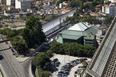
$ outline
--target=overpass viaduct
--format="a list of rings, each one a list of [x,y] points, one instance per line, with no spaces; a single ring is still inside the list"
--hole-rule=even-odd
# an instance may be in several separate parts
[[[86,75],[83,76],[86,77],[116,77],[116,17],[115,17],[110,26],[101,44],[96,51],[93,57],[91,62],[88,66],[86,71]]]

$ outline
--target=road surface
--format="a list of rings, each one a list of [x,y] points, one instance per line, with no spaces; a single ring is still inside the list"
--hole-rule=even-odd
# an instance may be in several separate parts
[[[12,53],[11,49],[9,49],[8,45],[4,42],[2,43],[0,43],[0,55],[4,58],[0,59],[0,63],[4,71],[4,73],[6,76],[7,77],[28,77],[27,74],[26,70],[25,72],[23,67],[16,59],[16,57],[12,55]]]

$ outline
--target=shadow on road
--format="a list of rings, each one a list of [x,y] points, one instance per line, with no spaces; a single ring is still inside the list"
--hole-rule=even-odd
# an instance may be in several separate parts
[[[9,50],[9,48],[4,49],[0,50],[1,51]]]
[[[4,59],[3,58],[2,54],[1,56],[0,54],[0,60]]]

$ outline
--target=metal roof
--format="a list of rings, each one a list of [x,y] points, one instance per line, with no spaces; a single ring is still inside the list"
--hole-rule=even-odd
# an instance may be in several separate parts
[[[89,27],[91,26],[87,25],[86,26],[83,22],[79,22],[81,23],[78,23],[68,29],[69,30],[73,30],[80,31],[84,31]]]
[[[60,33],[62,33],[62,37],[66,39],[75,39],[76,40],[84,35],[84,33],[82,32],[73,31],[67,30],[65,30]]]
[[[81,30],[71,29],[73,30],[69,29],[73,27],[74,29],[73,25],[72,27],[68,28],[68,30],[65,30],[59,33],[62,34],[62,38],[73,39],[77,39],[83,36],[88,36],[86,35],[91,34],[95,35],[97,33],[97,29],[96,28],[92,26],[92,27],[89,26],[84,28],[87,28],[84,30],[79,31]],[[74,24],[75,28],[77,27],[78,29],[77,25],[76,27]],[[80,23],[79,22],[79,24],[80,24]],[[83,24],[83,23],[82,22],[82,24]]]
[[[76,9],[75,9],[71,11],[53,20],[47,23],[42,26],[43,30],[43,31],[45,34],[46,35],[50,34],[51,33],[59,28],[59,24],[63,22],[66,18],[67,16],[71,17],[69,16],[73,16],[74,12],[76,12]]]

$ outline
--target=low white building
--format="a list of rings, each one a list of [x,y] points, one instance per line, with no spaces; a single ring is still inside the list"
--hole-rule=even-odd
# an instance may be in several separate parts
[[[15,0],[15,7],[16,9],[20,9],[25,11],[30,8],[31,8],[31,0]]]
[[[111,16],[116,16],[116,4],[114,3],[109,4],[111,5],[106,5],[102,6],[102,12],[106,14],[113,15]]]

